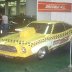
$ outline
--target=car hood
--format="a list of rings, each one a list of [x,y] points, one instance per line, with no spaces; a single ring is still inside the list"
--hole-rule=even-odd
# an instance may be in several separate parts
[[[5,40],[9,41],[7,40],[12,41],[18,41],[31,42],[39,39],[45,37],[45,35],[44,34],[36,33],[35,29],[30,27],[28,28],[29,27],[25,28],[24,29],[24,30],[18,33],[13,34],[9,35],[6,36],[1,38],[1,39],[7,41]]]

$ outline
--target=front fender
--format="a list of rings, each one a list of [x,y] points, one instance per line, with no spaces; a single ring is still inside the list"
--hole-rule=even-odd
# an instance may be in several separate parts
[[[48,47],[52,46],[53,42],[52,44],[52,41],[48,41],[41,43],[35,46],[31,49],[32,53],[34,53],[34,54],[38,52],[39,50],[40,49],[44,47]]]

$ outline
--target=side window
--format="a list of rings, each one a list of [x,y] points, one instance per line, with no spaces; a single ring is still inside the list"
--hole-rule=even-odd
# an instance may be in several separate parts
[[[66,30],[72,28],[72,26],[69,24],[64,23],[64,26]]]
[[[53,32],[53,34],[58,33],[65,31],[64,27],[62,23],[59,23],[55,24]]]

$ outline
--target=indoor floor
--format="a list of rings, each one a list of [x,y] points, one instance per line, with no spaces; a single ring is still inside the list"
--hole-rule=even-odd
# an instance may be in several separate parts
[[[69,46],[70,45],[66,45],[62,47],[60,47],[56,50],[50,53],[46,56],[47,57],[41,60],[38,59],[34,57],[32,57],[24,59],[18,58],[14,59],[2,57],[0,57],[0,72],[59,72],[63,69],[68,67],[69,65],[69,48],[68,50]]]

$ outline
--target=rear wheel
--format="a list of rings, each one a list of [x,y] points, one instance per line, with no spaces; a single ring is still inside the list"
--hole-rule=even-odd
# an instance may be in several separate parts
[[[38,52],[37,55],[39,59],[42,59],[46,56],[47,52],[46,48],[45,47],[41,48]]]

